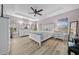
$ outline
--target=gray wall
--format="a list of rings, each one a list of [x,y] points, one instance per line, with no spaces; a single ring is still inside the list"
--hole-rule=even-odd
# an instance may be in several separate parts
[[[46,24],[49,23],[53,23],[57,21],[59,19],[63,18],[68,17],[69,21],[79,20],[79,9],[74,9],[76,10],[71,11],[61,14],[54,16],[48,18],[40,21],[39,23],[41,24],[45,24],[46,22]]]

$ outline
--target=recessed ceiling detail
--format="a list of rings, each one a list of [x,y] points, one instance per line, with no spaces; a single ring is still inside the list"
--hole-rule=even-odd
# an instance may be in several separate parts
[[[29,20],[38,21],[38,20],[42,20],[49,17],[54,16],[63,13],[79,8],[79,4],[6,4],[6,5],[4,5],[4,13],[8,15],[15,16],[16,17],[17,16],[18,17],[24,18]],[[33,12],[33,14],[28,14],[29,12]],[[42,11],[38,13],[37,11]],[[38,16],[42,14],[42,16]],[[35,14],[35,17],[34,17]],[[33,10],[34,9],[34,11]],[[36,10],[36,11],[35,11]],[[40,14],[39,13],[40,13]],[[39,14],[39,15],[38,14]]]

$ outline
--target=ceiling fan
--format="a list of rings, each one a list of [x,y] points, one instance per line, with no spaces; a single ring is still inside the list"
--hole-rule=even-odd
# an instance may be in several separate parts
[[[34,7],[30,7],[33,12],[28,13],[30,14],[34,14],[35,17],[36,15],[36,14],[41,16],[42,14],[39,13],[44,10],[42,9],[38,10],[33,8]]]

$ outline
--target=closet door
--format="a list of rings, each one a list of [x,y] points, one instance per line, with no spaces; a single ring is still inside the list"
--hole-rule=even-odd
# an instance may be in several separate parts
[[[9,19],[0,17],[0,54],[7,54],[8,53],[9,43],[9,31],[8,28],[9,30],[9,25],[8,20]]]

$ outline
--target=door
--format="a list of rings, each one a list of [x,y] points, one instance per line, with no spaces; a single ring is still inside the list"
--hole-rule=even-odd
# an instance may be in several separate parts
[[[7,18],[4,18],[0,17],[0,54],[7,54],[8,53],[9,41],[9,29],[8,31],[9,27],[9,23]]]

